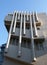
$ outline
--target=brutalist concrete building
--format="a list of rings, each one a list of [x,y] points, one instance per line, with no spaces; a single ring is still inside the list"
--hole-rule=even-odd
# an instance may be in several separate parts
[[[9,34],[8,35],[7,43],[6,46],[5,51],[6,53],[4,55],[4,60],[3,65],[33,65],[31,64],[38,65],[47,65],[47,14],[45,13],[30,12],[26,12],[25,10],[25,12],[21,11],[14,11],[11,15],[11,13],[6,16],[4,20],[5,26]]]

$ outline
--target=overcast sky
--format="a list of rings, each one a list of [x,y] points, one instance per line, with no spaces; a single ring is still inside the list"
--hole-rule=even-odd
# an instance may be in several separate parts
[[[41,12],[46,12],[47,14],[47,0],[0,0],[0,45],[6,43],[7,42],[8,34],[8,33],[4,25],[4,20],[5,16],[9,13],[11,13],[15,10],[22,11],[32,11],[30,12],[34,11]]]

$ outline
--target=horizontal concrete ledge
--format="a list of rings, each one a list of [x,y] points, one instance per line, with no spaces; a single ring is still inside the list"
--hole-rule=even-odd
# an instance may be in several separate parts
[[[20,64],[27,65],[33,65],[33,62],[30,63],[22,61],[9,57],[5,55],[4,55],[6,59],[10,60],[16,63],[16,62]]]

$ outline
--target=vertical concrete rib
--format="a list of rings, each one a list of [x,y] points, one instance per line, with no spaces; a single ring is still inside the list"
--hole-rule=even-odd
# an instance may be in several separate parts
[[[21,16],[20,27],[20,32],[19,41],[19,45],[18,56],[21,56],[21,47],[22,35],[22,14],[21,12]]]
[[[12,29],[13,24],[14,20],[15,13],[14,11],[12,20],[9,33],[7,43],[5,51],[6,53],[10,42],[10,41]]]
[[[23,28],[24,36],[26,34],[25,30],[26,26],[25,21],[26,23],[25,18],[26,11],[24,14],[24,30]]]
[[[18,12],[18,19],[20,19],[20,12]]]
[[[31,12],[30,14],[30,23],[31,35],[31,43],[33,55],[33,60],[36,61],[35,52],[34,48],[34,44],[33,33],[32,21],[31,16]]]
[[[35,36],[38,36],[36,25],[35,20],[34,11],[33,13],[33,20],[34,26]]]
[[[36,14],[36,21],[38,21],[37,11]]]
[[[17,18],[17,11],[16,13],[14,25],[13,32],[15,33],[16,26]]]
[[[27,15],[27,21],[28,19],[28,13],[26,13]]]

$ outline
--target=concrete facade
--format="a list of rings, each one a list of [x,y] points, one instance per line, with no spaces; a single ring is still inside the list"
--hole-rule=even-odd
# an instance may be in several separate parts
[[[13,14],[9,14],[5,17],[4,22],[7,30],[9,34],[8,33],[8,38],[5,50],[6,53],[4,55],[5,58],[4,59],[3,65],[11,65],[9,64],[14,65],[32,65],[30,64],[39,65],[43,65],[41,64],[46,65],[47,65],[47,15],[44,13],[43,13],[31,12],[33,13],[29,12],[24,11],[26,12],[21,11],[23,12],[14,11]],[[37,62],[34,62],[35,61]]]

